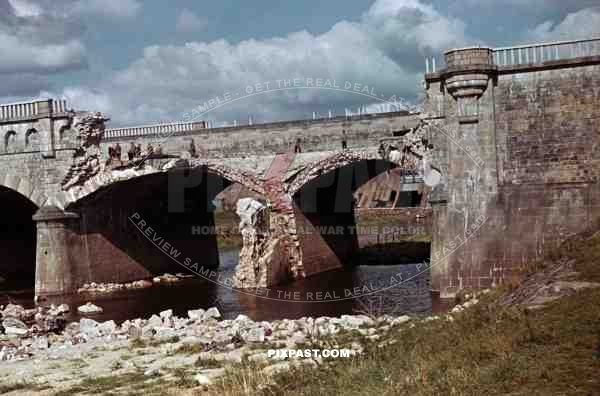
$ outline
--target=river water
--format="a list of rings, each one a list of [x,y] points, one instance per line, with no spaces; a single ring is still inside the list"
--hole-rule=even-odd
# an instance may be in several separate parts
[[[43,304],[67,302],[72,308],[90,301],[104,309],[103,313],[92,317],[99,321],[112,319],[118,322],[128,319],[143,318],[167,309],[172,309],[177,316],[186,316],[187,310],[217,306],[224,318],[234,318],[239,314],[245,314],[256,320],[294,319],[306,316],[314,317],[364,313],[377,314],[423,314],[447,310],[448,304],[433,297],[429,291],[429,271],[422,272],[418,264],[397,265],[378,265],[360,266],[327,272],[288,285],[273,287],[269,293],[269,300],[252,293],[244,293],[210,282],[203,278],[191,278],[170,284],[159,284],[147,289],[125,290],[107,294],[90,294],[58,297]],[[10,302],[33,308],[33,289],[1,292],[0,305]],[[219,274],[224,278],[233,276],[238,260],[239,250],[221,251]],[[333,299],[311,302],[293,301],[294,292],[304,301],[306,295],[312,292],[315,297],[319,291],[323,297],[327,292]],[[403,281],[393,287],[389,287],[391,278],[402,276]],[[79,320],[77,312],[71,312],[69,320]],[[358,298],[336,299],[348,295],[349,291]]]

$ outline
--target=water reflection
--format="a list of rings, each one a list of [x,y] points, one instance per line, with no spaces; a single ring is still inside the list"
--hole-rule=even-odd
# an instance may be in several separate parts
[[[65,302],[74,307],[90,301],[104,308],[104,313],[93,317],[98,320],[112,319],[118,322],[138,317],[146,318],[165,309],[172,309],[177,316],[185,316],[189,309],[206,308],[217,306],[225,318],[234,318],[239,314],[245,314],[256,320],[271,320],[285,318],[299,318],[303,316],[335,316],[365,312],[380,314],[428,313],[433,310],[443,310],[448,308],[432,297],[429,291],[429,272],[420,273],[417,264],[368,266],[332,271],[287,285],[274,287],[269,291],[269,297],[299,296],[303,301],[309,292],[316,298],[316,293],[344,296],[351,292],[369,292],[389,285],[392,277],[398,278],[400,273],[405,281],[396,286],[371,295],[340,301],[316,302],[299,302],[265,299],[255,295],[246,294],[220,286],[201,278],[186,279],[175,284],[162,284],[148,289],[136,290],[126,290],[104,295],[76,295],[48,300],[43,304]],[[222,277],[232,277],[237,264],[239,251],[234,250],[220,252],[221,266],[219,270]],[[5,304],[9,301],[33,308],[33,289],[24,291],[3,293],[0,304]],[[70,320],[78,320],[77,312],[71,312]]]

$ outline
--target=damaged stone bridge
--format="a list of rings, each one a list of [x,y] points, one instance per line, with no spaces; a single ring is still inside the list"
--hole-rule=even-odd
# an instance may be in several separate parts
[[[415,134],[421,124],[419,116],[405,112],[310,121],[296,121],[229,128],[207,128],[204,123],[179,123],[129,128],[107,129],[108,118],[101,114],[68,110],[63,102],[60,112],[55,112],[55,101],[47,100],[48,107],[35,114],[11,112],[1,122],[8,138],[1,157],[6,166],[2,199],[17,210],[5,221],[8,225],[27,224],[27,228],[19,231],[25,245],[14,251],[15,260],[1,269],[6,280],[35,274],[36,295],[72,292],[86,282],[124,282],[166,272],[185,272],[185,264],[212,269],[219,265],[216,234],[193,231],[215,229],[214,202],[217,195],[235,185],[242,186],[254,196],[253,205],[260,213],[245,213],[240,205],[240,218],[249,218],[242,226],[244,245],[234,285],[241,287],[268,286],[340,267],[358,245],[356,236],[348,232],[355,225],[353,194],[356,189],[376,176],[400,166],[383,159],[378,152],[381,139]],[[142,147],[142,154],[130,160],[127,152],[132,143]],[[108,147],[122,146],[120,158],[108,158]],[[417,173],[415,157],[403,164],[404,171]],[[332,235],[320,235],[316,228],[334,226]],[[37,129],[41,138],[32,145],[29,129]],[[7,233],[4,244],[7,249],[16,249],[14,241]],[[302,153],[293,153],[296,144],[301,144]],[[30,103],[9,105],[30,108]],[[42,152],[42,141],[48,142],[48,147]],[[348,149],[342,150],[342,140],[346,141]],[[176,249],[175,257],[165,253]]]
[[[203,122],[163,124],[106,130],[108,118],[101,114],[71,111],[63,101],[50,100],[0,105],[0,163],[0,197],[5,208],[0,243],[7,259],[0,264],[0,277],[10,279],[35,274],[36,295],[68,293],[87,282],[124,282],[168,271],[183,271],[191,262],[208,269],[219,265],[215,234],[192,231],[214,227],[214,197],[234,185],[241,185],[255,195],[238,203],[244,245],[234,283],[240,287],[267,286],[341,267],[357,248],[354,192],[371,179],[391,171],[420,176],[431,189],[422,203],[432,214],[431,274],[433,288],[448,298],[462,288],[488,287],[518,274],[519,268],[569,236],[597,223],[599,213],[600,39],[495,49],[477,47],[446,51],[444,69],[425,75],[425,103],[420,114],[402,112],[208,129]],[[378,151],[381,141],[392,142],[397,149],[382,156]],[[142,155],[129,160],[127,152],[131,145],[141,145]],[[109,146],[121,145],[121,158],[107,158]],[[293,153],[297,144],[302,152]]]

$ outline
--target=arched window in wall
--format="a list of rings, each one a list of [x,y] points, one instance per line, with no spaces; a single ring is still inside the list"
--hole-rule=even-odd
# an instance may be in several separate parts
[[[4,152],[13,152],[16,148],[16,132],[12,130],[5,132],[4,139]]]
[[[38,150],[39,148],[39,135],[38,131],[34,128],[30,128],[26,133],[25,138],[25,144],[28,151],[34,150]]]

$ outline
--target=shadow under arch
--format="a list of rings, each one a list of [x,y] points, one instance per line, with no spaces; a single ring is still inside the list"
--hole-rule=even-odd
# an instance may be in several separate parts
[[[301,246],[306,276],[351,263],[351,256],[358,251],[359,245],[355,210],[354,192],[360,187],[383,173],[399,168],[396,164],[376,157],[355,156],[350,158],[339,156],[340,161],[336,163],[334,157],[311,166],[300,172],[294,179],[289,181],[290,193],[293,199]]]
[[[36,226],[32,218],[39,207],[26,196],[11,188],[0,185],[0,204],[4,212],[0,219],[0,289],[33,289],[35,280],[36,250]]]
[[[97,189],[68,204],[65,209],[79,214],[82,245],[87,259],[81,279],[97,282],[126,282],[166,273],[186,273],[186,268],[177,264],[171,257],[175,257],[177,262],[184,262],[186,258],[204,268],[214,268],[220,265],[215,227],[213,199],[233,182],[220,173],[204,165],[195,167],[177,168],[133,177],[104,185]]]

